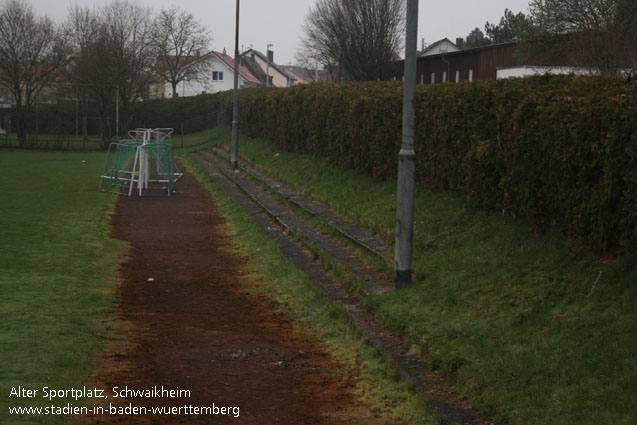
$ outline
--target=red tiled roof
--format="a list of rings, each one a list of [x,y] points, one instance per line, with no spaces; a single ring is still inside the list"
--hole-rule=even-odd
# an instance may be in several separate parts
[[[187,65],[201,58],[213,54],[227,65],[230,69],[234,70],[234,59],[230,56],[223,53],[213,51],[201,56],[186,56],[178,58],[180,63]],[[242,78],[248,82],[258,84],[262,84],[246,67],[240,64],[239,69],[239,73]],[[168,56],[170,57],[157,59],[157,68],[161,70],[167,69],[167,61],[177,62],[177,56]]]
[[[248,82],[258,84],[262,83],[243,65],[239,64],[239,73],[242,78]],[[223,53],[217,52],[211,52],[215,55],[221,60],[228,66],[234,70],[234,59],[228,55]]]
[[[177,64],[177,56],[167,56],[169,57],[158,58],[156,67],[161,70],[168,69],[168,63],[171,62],[174,64]],[[181,66],[189,64],[200,58],[199,56],[183,56],[179,58],[179,66]]]

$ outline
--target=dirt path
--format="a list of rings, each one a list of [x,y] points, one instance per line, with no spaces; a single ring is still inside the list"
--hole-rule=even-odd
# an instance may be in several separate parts
[[[328,424],[374,422],[372,414],[352,396],[353,378],[322,349],[315,340],[294,328],[284,315],[276,313],[268,300],[251,292],[254,283],[243,275],[245,260],[228,250],[231,240],[224,232],[224,224],[208,192],[191,176],[187,175],[179,182],[176,196],[169,198],[120,197],[113,222],[114,236],[131,243],[130,257],[121,270],[123,282],[117,292],[117,314],[128,323],[122,337],[125,342],[103,356],[102,367],[93,381],[101,388],[153,389],[188,390],[191,396],[178,398],[133,398],[105,400],[105,406],[182,406],[239,407],[239,417],[235,418],[236,410],[230,408],[227,415],[186,414],[166,416],[151,415],[135,416],[105,415],[88,418],[91,423],[183,424],[206,423],[269,424]]]

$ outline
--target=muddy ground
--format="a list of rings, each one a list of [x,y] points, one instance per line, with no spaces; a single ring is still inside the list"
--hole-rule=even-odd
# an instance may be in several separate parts
[[[131,245],[128,259],[121,267],[121,283],[117,290],[117,302],[114,315],[124,322],[117,339],[99,357],[99,370],[91,381],[98,387],[107,389],[106,394],[113,388],[183,390],[190,392],[179,397],[132,397],[103,400],[103,406],[183,407],[180,415],[92,415],[81,422],[96,423],[176,424],[310,424],[383,423],[354,394],[355,378],[313,338],[301,329],[296,329],[282,312],[265,297],[253,293],[256,283],[248,276],[245,259],[232,250],[232,243],[222,218],[210,194],[187,173],[177,186],[178,192],[173,197],[119,197],[112,223],[113,237],[126,241]],[[225,414],[196,414],[193,407],[229,407]]]

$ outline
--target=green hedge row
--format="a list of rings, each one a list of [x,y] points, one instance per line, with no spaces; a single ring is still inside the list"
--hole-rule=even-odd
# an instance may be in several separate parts
[[[183,98],[150,100],[142,102],[133,103],[130,108],[129,123],[129,128],[173,128],[176,133],[192,133],[216,126],[219,119],[218,111],[222,111],[219,105],[223,98],[222,94],[215,96],[208,94]]]
[[[25,112],[23,117],[26,121],[26,129],[28,134],[43,134],[57,136],[64,136],[75,135],[76,129],[80,135],[82,132],[82,116],[96,117],[96,112],[82,101],[77,107],[74,101],[62,101],[55,104],[38,104],[32,106],[29,115]],[[9,126],[12,133],[17,130],[17,113],[14,107],[6,109],[0,109],[0,126],[4,126],[7,115],[10,122]],[[87,130],[89,134],[96,134],[98,131],[98,122],[94,119],[87,120]]]
[[[415,97],[417,172],[418,183],[435,190],[452,190],[462,194],[486,210],[502,212],[529,219],[541,227],[555,225],[601,249],[637,244],[637,85],[610,78],[556,76],[454,84],[419,86]],[[240,93],[240,129],[250,136],[267,138],[288,151],[326,157],[340,167],[366,173],[380,180],[396,176],[401,137],[402,85],[393,83],[376,83],[302,85],[285,89],[243,89]],[[230,123],[233,99],[228,92],[212,96],[226,123]]]

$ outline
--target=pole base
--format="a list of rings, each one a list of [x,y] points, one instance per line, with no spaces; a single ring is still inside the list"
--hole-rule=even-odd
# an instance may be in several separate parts
[[[410,270],[396,270],[395,279],[395,288],[397,289],[401,289],[407,287],[412,281],[412,271]]]

